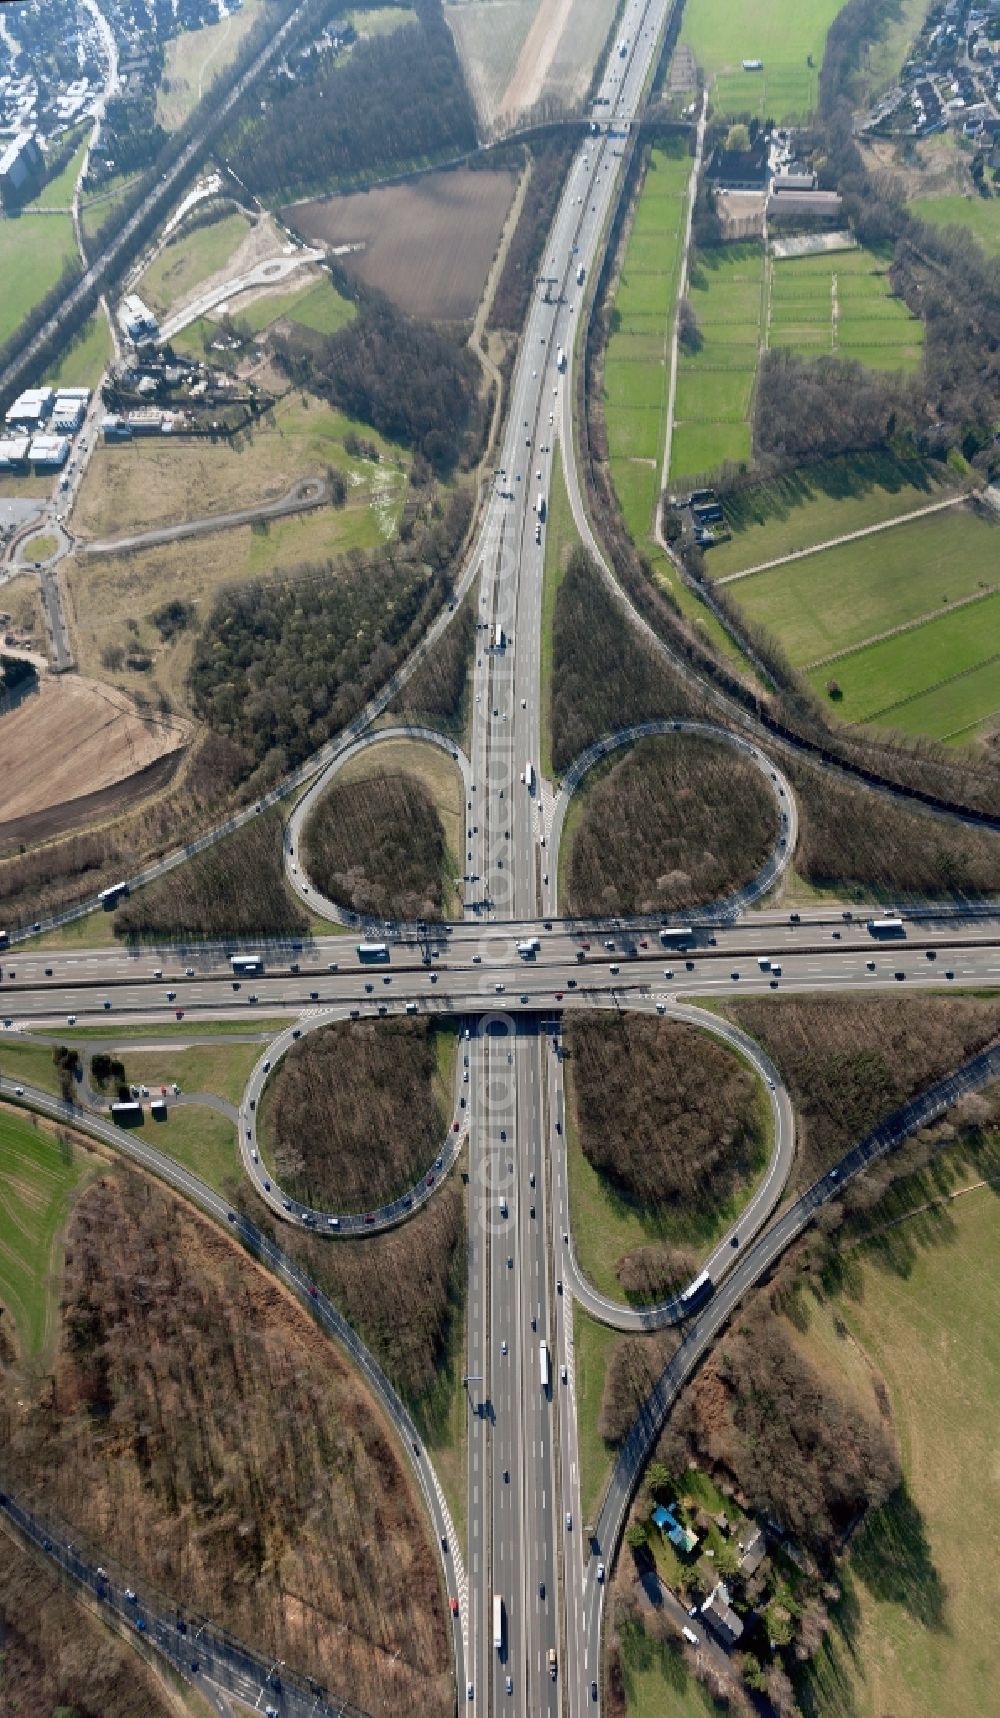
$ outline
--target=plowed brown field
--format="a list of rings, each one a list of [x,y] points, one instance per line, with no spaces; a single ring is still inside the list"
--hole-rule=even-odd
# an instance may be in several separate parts
[[[427,174],[412,182],[308,202],[283,211],[284,217],[312,244],[334,246],[359,245],[339,260],[365,283],[381,291],[409,314],[435,320],[467,320],[475,314],[514,191],[515,175],[502,171],[458,169]]]

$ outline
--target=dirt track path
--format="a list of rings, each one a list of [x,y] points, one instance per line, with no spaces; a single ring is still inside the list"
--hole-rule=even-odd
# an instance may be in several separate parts
[[[538,11],[525,39],[512,76],[497,109],[502,117],[529,110],[538,102],[556,52],[572,13],[574,0],[540,0]]]

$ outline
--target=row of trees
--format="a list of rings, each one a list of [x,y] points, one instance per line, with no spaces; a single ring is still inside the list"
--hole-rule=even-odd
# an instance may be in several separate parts
[[[356,41],[346,60],[330,49],[297,67],[291,80],[278,68],[268,81],[262,101],[259,88],[243,104],[223,143],[225,154],[237,176],[265,201],[288,200],[327,191],[340,182],[368,181],[471,150],[476,146],[475,117],[458,58],[439,0],[414,0],[417,21],[384,35]]]

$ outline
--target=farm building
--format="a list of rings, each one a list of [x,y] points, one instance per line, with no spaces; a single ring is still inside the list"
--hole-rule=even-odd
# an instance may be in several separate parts
[[[747,150],[727,150],[721,147],[715,150],[707,168],[706,177],[709,183],[726,190],[763,191],[767,188],[769,172],[768,139],[762,132]]]
[[[772,191],[767,200],[767,214],[769,219],[810,219],[836,223],[840,220],[842,213],[842,201],[840,193],[815,189],[806,191],[787,190],[779,192]]]

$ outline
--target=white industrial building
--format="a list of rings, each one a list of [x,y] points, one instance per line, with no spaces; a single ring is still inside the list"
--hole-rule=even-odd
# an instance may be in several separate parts
[[[35,435],[31,440],[29,450],[29,460],[35,471],[58,470],[65,464],[69,451],[69,441],[65,436],[43,435]]]
[[[55,398],[54,390],[50,387],[24,390],[14,401],[5,415],[5,421],[8,427],[33,430],[47,420]]]
[[[27,465],[29,451],[29,439],[26,435],[0,439],[0,471],[20,471]]]
[[[119,324],[127,337],[135,343],[155,339],[159,332],[158,322],[154,314],[136,294],[129,294],[123,299],[118,311]]]

